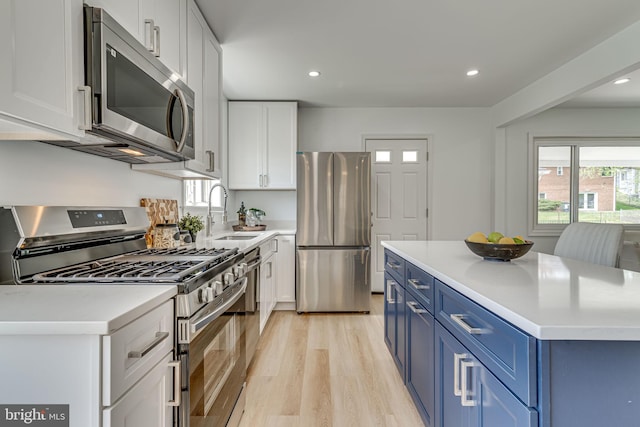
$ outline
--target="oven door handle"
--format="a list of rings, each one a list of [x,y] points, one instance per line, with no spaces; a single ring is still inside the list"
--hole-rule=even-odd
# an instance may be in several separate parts
[[[261,263],[261,258],[262,257],[258,256],[256,261],[251,264],[243,263],[242,266],[244,270],[245,274],[252,271],[258,267]]]
[[[189,322],[190,332],[194,334],[222,315],[225,311],[238,301],[245,292],[247,287],[248,278],[246,276],[241,279],[242,283],[243,282],[241,290],[236,293],[233,297],[226,301],[219,307],[217,309],[201,318],[194,319]]]

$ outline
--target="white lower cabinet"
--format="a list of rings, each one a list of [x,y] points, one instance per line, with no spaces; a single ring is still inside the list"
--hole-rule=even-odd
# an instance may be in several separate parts
[[[177,361],[173,361],[174,347],[174,309],[172,300],[166,302],[115,332],[102,338],[103,367],[102,372],[103,409],[103,427],[171,427],[173,423],[173,407],[179,405],[180,391],[174,386],[179,386],[180,367]]]
[[[295,234],[293,235],[281,235],[277,236],[277,248],[276,291],[276,310],[295,310]]]
[[[119,400],[110,407],[103,410],[103,427],[169,427],[173,425],[173,407],[167,403],[173,399],[172,393],[174,372],[172,364],[172,353],[169,353],[155,366],[130,390]]]
[[[82,332],[82,321],[78,321],[79,333],[61,335],[55,333],[55,321],[49,326],[52,333],[35,335],[25,334],[0,335],[0,376],[3,385],[0,389],[0,403],[4,405],[14,404],[26,407],[30,405],[68,405],[69,427],[170,427],[174,425],[174,406],[179,405],[180,367],[179,362],[174,360],[174,300],[168,300],[108,335],[101,335]]]
[[[276,265],[277,259],[278,243],[276,238],[273,238],[260,245],[261,264],[260,269],[260,289],[259,293],[260,309],[260,332],[261,334],[276,304],[276,275],[277,270]]]

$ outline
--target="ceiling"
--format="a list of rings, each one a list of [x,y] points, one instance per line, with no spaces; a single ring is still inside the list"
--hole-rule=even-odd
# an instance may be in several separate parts
[[[224,92],[229,100],[298,100],[302,106],[337,107],[490,107],[613,35],[640,19],[640,0],[317,0],[195,0],[223,47],[223,68]],[[597,106],[602,99],[610,106],[616,103],[640,100],[640,74],[628,84],[597,89],[573,101],[582,106]],[[633,97],[620,101],[637,81]],[[481,72],[470,79],[465,73],[473,67]],[[320,77],[311,78],[306,74],[312,70],[321,71]]]

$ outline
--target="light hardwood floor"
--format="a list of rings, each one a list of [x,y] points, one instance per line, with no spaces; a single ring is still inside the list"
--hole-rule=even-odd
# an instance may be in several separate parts
[[[241,421],[240,427],[309,426],[395,426],[410,427],[423,425],[384,342],[383,333],[383,295],[373,295],[371,314],[298,314],[293,311],[279,311],[273,313],[263,333],[252,365],[248,373],[246,409]]]

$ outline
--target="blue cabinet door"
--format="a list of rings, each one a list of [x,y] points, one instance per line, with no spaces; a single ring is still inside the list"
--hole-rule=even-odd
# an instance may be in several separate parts
[[[461,401],[461,389],[460,364],[462,359],[471,355],[466,348],[461,344],[436,321],[435,330],[435,370],[436,374],[435,383],[435,402],[436,406],[435,415],[436,427],[471,427],[475,408],[471,406],[462,406]]]
[[[405,315],[404,290],[396,280],[387,272],[385,272],[385,340],[403,381],[405,378],[405,347],[406,343],[405,330]]]
[[[522,427],[538,427],[538,415],[536,410],[528,407],[520,401],[485,367],[477,361],[473,361],[469,369],[474,380],[473,403],[478,406],[478,411],[474,414],[477,418],[475,425],[483,427],[505,426]]]
[[[397,292],[395,287],[390,282],[391,278],[385,271],[384,278],[384,335],[384,340],[391,354],[395,354],[396,338],[396,294]]]
[[[436,379],[436,413],[437,425],[441,427],[457,426],[472,427],[538,427],[538,412],[523,403],[483,365],[455,338],[438,323],[436,323],[436,364],[438,375]]]
[[[435,402],[435,385],[434,318],[411,292],[406,291],[406,321],[407,347],[405,368],[406,372],[406,385],[424,423],[428,427],[434,426],[433,422]]]

